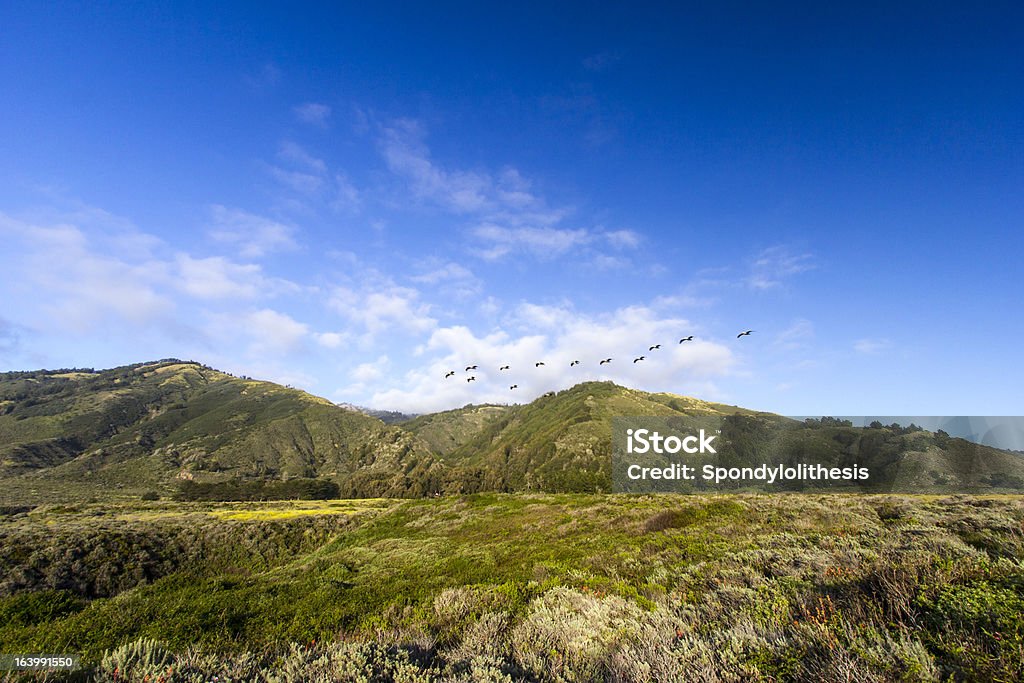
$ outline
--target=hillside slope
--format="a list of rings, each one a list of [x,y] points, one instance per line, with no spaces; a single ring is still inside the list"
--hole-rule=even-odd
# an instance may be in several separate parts
[[[588,382],[517,406],[472,406],[419,417],[393,425],[295,389],[227,374],[199,364],[172,359],[105,370],[38,371],[0,374],[0,505],[139,496],[144,492],[217,498],[288,496],[279,488],[262,489],[258,482],[310,481],[319,495],[412,497],[487,491],[606,492],[612,490],[612,419],[620,416],[668,418],[679,430],[714,429],[729,465],[767,463],[771,465],[813,461],[835,467],[870,466],[872,491],[968,492],[1024,490],[1024,456],[975,444],[940,433],[894,427],[860,428],[832,419],[802,421],[677,395],[642,392],[606,382]],[[674,482],[665,482],[667,490],[682,490]]]
[[[815,462],[827,467],[864,466],[872,473],[866,487],[873,491],[940,492],[1024,491],[1024,456],[915,428],[885,427],[859,427],[834,419],[798,421],[778,415],[666,393],[651,393],[622,387],[609,382],[589,382],[541,397],[529,404],[508,407],[473,406],[422,417],[400,425],[421,437],[446,464],[468,471],[476,470],[481,490],[599,492],[612,490],[612,419],[616,417],[654,417],[670,419],[675,427],[693,434],[702,426],[717,433],[720,455],[712,459],[690,458],[690,464],[699,466],[706,462],[734,466],[767,464],[790,466],[799,462]],[[665,481],[663,490],[698,490],[706,486],[700,481],[683,488],[678,482]],[[815,485],[799,480],[783,486],[795,491]]]
[[[756,411],[670,394],[656,394],[622,387],[610,382],[586,382],[563,391],[549,393],[528,404],[507,407],[495,406],[468,406],[462,409],[421,417],[400,426],[421,436],[448,464],[480,468],[485,490],[606,491],[611,490],[611,419],[617,416],[694,417],[700,416],[757,415]]]
[[[0,374],[0,472],[6,491],[33,489],[43,498],[50,487],[86,489],[103,496],[112,490],[165,489],[182,480],[208,481],[253,478],[327,477],[341,482],[349,492],[362,494],[421,495],[396,479],[419,478],[435,463],[425,445],[412,435],[359,412],[342,409],[321,398],[275,384],[234,377],[195,363],[167,360],[95,372],[87,371],[16,373]]]

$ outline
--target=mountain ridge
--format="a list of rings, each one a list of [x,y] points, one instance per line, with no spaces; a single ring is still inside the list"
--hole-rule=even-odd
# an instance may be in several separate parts
[[[611,455],[612,419],[618,416],[660,417],[691,428],[713,419],[722,425],[722,440],[734,445],[743,458],[773,458],[783,464],[792,453],[816,453],[830,463],[869,462],[888,479],[912,475],[932,486],[960,483],[974,487],[1024,487],[1024,457],[931,432],[909,433],[895,428],[856,428],[834,420],[800,422],[774,414],[670,393],[651,393],[606,382],[585,382],[520,405],[471,405],[388,423],[355,407],[341,406],[301,390],[225,373],[194,361],[164,359],[103,370],[73,369],[0,373],[0,481],[3,485],[3,503],[50,500],[176,494],[184,485],[236,487],[253,481],[322,480],[332,482],[340,496],[386,496],[411,497],[486,491],[608,492],[612,489]]]

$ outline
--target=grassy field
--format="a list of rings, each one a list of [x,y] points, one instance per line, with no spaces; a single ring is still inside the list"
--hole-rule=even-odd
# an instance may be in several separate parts
[[[0,653],[81,653],[85,664],[79,680],[159,681],[256,680],[544,681],[935,680],[1016,681],[1024,675],[1024,497],[961,497],[826,495],[673,496],[483,494],[420,500],[357,500],[203,504],[166,501],[7,508],[0,534]]]

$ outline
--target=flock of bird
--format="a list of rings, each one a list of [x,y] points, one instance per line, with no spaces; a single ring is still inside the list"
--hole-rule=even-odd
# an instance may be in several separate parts
[[[736,335],[736,339],[751,335],[755,330],[746,330]],[[694,335],[690,335],[680,339],[678,343],[692,342],[694,339]],[[648,347],[648,353],[662,349],[660,344],[654,344]],[[467,365],[464,371],[467,373],[478,369],[478,365]],[[641,355],[633,359],[633,364],[647,360],[645,355]],[[614,359],[610,357],[599,361],[598,365],[610,364]],[[456,375],[456,371],[450,370],[443,376],[446,380]],[[499,371],[506,371],[510,370],[510,365],[506,364],[498,368]],[[535,368],[539,368],[546,365],[542,360],[534,363]],[[579,365],[582,361],[574,360],[569,363],[570,367]],[[476,381],[476,376],[471,374],[465,381],[470,382]],[[511,384],[508,390],[514,390],[518,388],[518,384]]]

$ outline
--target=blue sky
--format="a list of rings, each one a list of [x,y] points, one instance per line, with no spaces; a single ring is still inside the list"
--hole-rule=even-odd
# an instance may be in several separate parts
[[[50,6],[9,1],[0,11],[0,368],[105,367],[165,357],[191,358],[240,374],[289,383],[334,400],[414,412],[488,401],[522,401],[585,379],[611,379],[631,387],[685,394],[787,414],[1023,414],[1021,252],[1024,245],[1024,12],[1015,3],[958,4],[713,4],[634,7],[538,3],[505,7],[484,3],[280,5]],[[462,368],[479,365],[471,384]]]

